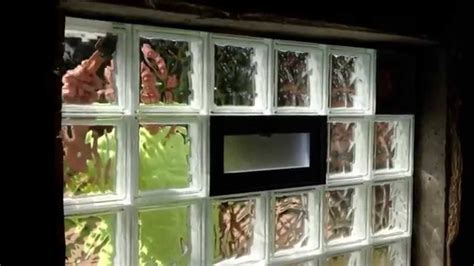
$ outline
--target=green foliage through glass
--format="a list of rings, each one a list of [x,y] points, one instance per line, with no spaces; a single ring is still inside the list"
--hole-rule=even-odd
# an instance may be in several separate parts
[[[188,187],[191,181],[190,174],[190,165],[189,161],[191,145],[188,132],[188,126],[184,125],[161,125],[153,124],[149,125],[144,125],[140,127],[139,135],[140,149],[140,170],[139,188],[144,191],[157,189],[184,188]]]
[[[190,265],[191,257],[191,243],[190,210],[188,206],[142,211],[139,214],[139,235],[140,245],[139,250],[140,266],[159,266],[170,265],[183,266]]]
[[[64,154],[64,197],[86,196],[98,194],[109,193],[115,190],[116,163],[117,143],[115,135],[116,128],[109,126],[72,125],[74,126],[63,126],[62,131]]]
[[[113,262],[115,254],[114,242],[115,232],[115,220],[116,216],[112,214],[105,214],[101,215],[79,216],[65,217],[65,227],[66,259],[65,265],[91,265],[106,266],[113,265]]]

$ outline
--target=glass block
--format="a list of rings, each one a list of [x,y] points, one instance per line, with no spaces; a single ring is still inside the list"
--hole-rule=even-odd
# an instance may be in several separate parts
[[[124,64],[125,60],[124,56],[126,28],[122,25],[109,22],[87,20],[67,17],[66,20],[63,46],[64,50],[62,59],[58,67],[57,72],[60,76],[62,81],[62,99],[64,110],[73,112],[82,111],[89,112],[93,111],[116,110],[121,110],[119,106],[123,104],[123,89],[125,74]]]
[[[366,265],[365,262],[365,254],[361,249],[360,251],[356,251],[331,255],[323,259],[322,263],[320,263],[324,266],[361,266]]]
[[[139,263],[139,265],[197,265],[201,263],[200,250],[200,239],[201,225],[199,215],[200,211],[196,209],[198,205],[175,205],[155,207],[139,210],[138,217]]]
[[[212,263],[220,265],[225,265],[243,263],[256,263],[264,259],[264,228],[266,220],[264,213],[262,200],[255,197],[248,198],[235,198],[212,200],[211,210],[212,218],[212,240],[210,240],[213,244],[212,259]]]
[[[335,246],[348,245],[365,240],[366,238],[366,188],[362,185],[356,186],[349,186],[333,188],[328,189],[325,193],[325,209],[324,213],[325,217],[324,235],[326,244],[328,246]]]
[[[88,200],[84,197],[99,196],[106,196],[120,193],[120,186],[118,175],[118,170],[123,168],[120,158],[124,153],[123,144],[118,142],[121,137],[120,126],[115,121],[107,120],[90,120],[74,119],[72,120],[64,120],[61,132],[62,143],[64,152],[63,155],[64,197],[67,199],[81,199]]]
[[[375,177],[392,176],[409,176],[412,174],[413,156],[413,136],[412,132],[413,128],[413,116],[376,116],[374,124],[374,156],[373,163]]]
[[[114,265],[114,261],[117,253],[115,242],[116,234],[116,214],[92,214],[90,215],[81,215],[67,216],[64,221],[65,231],[66,258],[65,265]]]
[[[329,103],[330,113],[337,114],[374,114],[375,74],[375,51],[362,49],[339,47],[331,47],[329,50]]]
[[[199,111],[201,106],[203,97],[202,92],[202,84],[204,64],[203,58],[204,50],[204,33],[197,32],[166,29],[157,30],[156,28],[144,27],[137,27],[135,33],[138,37],[138,47],[136,47],[139,62],[137,75],[139,83],[139,102],[141,111]]]
[[[393,243],[374,246],[370,251],[370,258],[372,266],[408,266],[410,261],[408,249],[408,246],[405,241],[402,241]]]
[[[262,112],[267,106],[267,91],[269,76],[269,49],[270,41],[247,38],[225,37],[217,35],[213,35],[211,39],[212,50],[211,55],[213,76],[211,87],[213,90],[211,101],[213,104],[211,108],[215,112],[231,112],[235,111],[240,112]]]
[[[319,246],[319,205],[319,192],[313,190],[308,191],[280,192],[272,194],[271,211],[271,223],[273,239],[272,249],[275,256],[294,255],[299,252],[316,250]]]
[[[148,117],[140,120],[138,129],[139,131],[139,178],[138,189],[142,193],[155,191],[168,192],[174,191],[180,193],[188,191],[195,191],[201,188],[200,177],[201,179],[200,160],[202,151],[201,147],[203,138],[200,125],[197,119],[182,117],[173,118],[167,117]]]
[[[343,118],[330,118],[328,127],[330,140],[329,141],[328,170],[328,176],[329,182],[343,181],[348,179],[352,180],[362,178],[368,178],[370,174],[369,167],[370,163],[369,162],[370,157],[369,154],[370,149],[369,140],[370,130],[369,126],[370,124],[368,119],[361,118],[357,119]]]
[[[325,110],[324,105],[323,74],[323,48],[315,45],[294,43],[290,42],[276,41],[274,48],[275,64],[274,97],[276,112],[310,112],[323,113]]]
[[[371,198],[371,231],[373,236],[380,236],[404,233],[408,231],[409,213],[410,206],[409,193],[409,183],[407,179],[386,182],[377,182],[372,185]]]

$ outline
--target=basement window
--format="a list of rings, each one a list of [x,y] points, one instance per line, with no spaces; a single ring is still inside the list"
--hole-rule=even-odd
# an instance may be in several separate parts
[[[376,51],[370,49],[211,33],[68,17],[66,21],[63,62],[61,67],[63,104],[62,135],[64,151],[64,185],[66,260],[67,265],[332,265],[409,265],[412,216],[413,135],[414,119],[412,115],[375,115],[375,79]]]

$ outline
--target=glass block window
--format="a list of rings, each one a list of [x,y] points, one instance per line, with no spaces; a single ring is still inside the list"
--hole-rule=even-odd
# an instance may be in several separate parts
[[[319,265],[407,265],[410,260],[414,117],[409,114],[391,115],[375,114],[375,50],[253,37],[228,35],[67,17],[64,35],[64,55],[59,70],[63,101],[62,126],[58,136],[62,138],[65,218],[66,265]],[[246,127],[258,128],[257,122],[248,117],[284,117],[293,124],[301,124],[303,115],[323,118],[322,145],[313,146],[308,134],[279,128],[280,133],[257,132],[241,137]],[[222,171],[227,179],[258,174],[259,182],[268,179],[267,173],[279,173],[264,190],[247,190],[258,183],[251,178],[245,180],[249,185],[230,190],[237,182],[216,182],[222,191],[234,193],[211,194],[211,173],[216,161],[215,156],[222,156]],[[237,116],[254,122],[244,123],[224,141],[211,134],[211,116]],[[220,141],[225,150],[221,155],[211,154],[211,144]],[[302,177],[303,173],[321,181],[322,185],[308,185]],[[322,162],[311,160],[315,147]],[[317,171],[304,172],[310,163]]]

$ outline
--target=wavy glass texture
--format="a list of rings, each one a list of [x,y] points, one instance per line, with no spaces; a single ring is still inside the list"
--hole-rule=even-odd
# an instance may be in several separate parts
[[[348,188],[346,189],[334,190],[326,192],[326,196],[327,206],[326,211],[325,232],[326,230],[325,237],[327,242],[331,242],[338,239],[351,237],[353,233],[354,227],[354,212],[355,214],[354,200],[355,188]]]
[[[372,186],[372,219],[371,223],[373,234],[380,234],[394,232],[401,232],[405,230],[408,217],[408,204],[404,190],[407,189],[405,182],[393,182],[389,183],[376,185]]]
[[[255,106],[255,99],[257,96],[255,78],[257,66],[253,59],[255,55],[255,49],[250,47],[240,47],[228,45],[215,45],[215,59],[214,57],[215,74],[214,103],[218,106]]]
[[[357,57],[349,56],[338,55],[332,54],[330,59],[331,64],[330,69],[331,69],[330,92],[331,96],[330,103],[331,108],[350,108],[354,107],[354,97],[358,93],[356,89],[356,85],[357,81],[355,71]]]
[[[64,50],[62,60],[58,68],[58,72],[62,79],[62,99],[64,104],[94,105],[101,104],[117,104],[117,83],[116,81],[117,69],[123,66],[117,66],[115,58],[118,36],[112,33],[105,34],[82,31],[76,31],[66,30],[63,45]]]
[[[306,194],[302,194],[300,195],[280,196],[276,197],[274,206],[275,216],[275,245],[274,247],[276,251],[300,247],[304,247],[307,243],[309,238],[309,231],[308,198]]]
[[[355,162],[355,153],[356,145],[354,137],[355,137],[355,133],[356,123],[348,123],[336,122],[330,124],[330,140],[329,169],[329,173],[333,174],[340,173],[349,173],[353,171],[353,166]]]
[[[148,210],[139,212],[139,264],[142,266],[151,266],[172,265],[181,266],[190,265],[191,261],[191,234],[190,211],[189,206],[180,206],[163,209]]]
[[[112,126],[98,125],[63,125],[61,133],[64,152],[64,164],[63,168],[64,172],[64,197],[70,197],[87,196],[105,194],[111,193],[115,191],[116,170],[117,144],[116,134],[117,128]]]
[[[254,233],[256,218],[256,200],[252,199],[247,200],[227,201],[214,202],[212,206],[214,239],[214,261],[215,263],[226,259],[242,257],[251,253],[251,249],[254,243]]]
[[[111,214],[100,214],[98,215],[90,215],[72,216],[66,217],[64,221],[65,231],[66,257],[65,265],[71,266],[76,265],[102,265],[106,266],[113,265],[113,263],[116,251],[114,246],[115,230],[115,215]]]
[[[159,189],[168,189],[185,188],[189,187],[192,181],[190,164],[191,146],[191,141],[189,135],[189,125],[148,124],[141,124],[139,130],[139,157],[140,161],[139,168],[140,177],[139,182],[139,189],[143,191]]]
[[[297,107],[306,107],[310,105],[309,72],[307,59],[308,61],[309,53],[286,51],[277,51],[278,68],[277,87],[278,107],[290,106]]]
[[[192,56],[189,43],[184,41],[176,41],[153,38],[142,38],[140,40],[140,104],[147,105],[189,105],[193,93],[191,81],[192,67]]]

